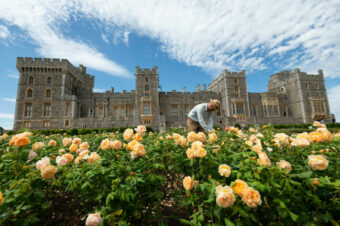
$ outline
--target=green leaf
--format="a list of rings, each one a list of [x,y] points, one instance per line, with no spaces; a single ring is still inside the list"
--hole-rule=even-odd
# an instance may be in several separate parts
[[[184,219],[179,219],[181,223],[188,225],[192,225],[193,224],[189,221]]]
[[[299,216],[290,211],[288,212],[293,221],[296,222],[299,217]]]
[[[310,178],[313,174],[313,172],[311,171],[307,171],[297,174],[295,174],[293,175],[299,178],[302,179]]]
[[[226,226],[235,226],[235,224],[231,221],[229,219],[225,218],[224,221]]]

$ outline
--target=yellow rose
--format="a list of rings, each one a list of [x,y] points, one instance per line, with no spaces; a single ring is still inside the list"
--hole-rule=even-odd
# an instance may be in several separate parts
[[[306,147],[310,145],[310,141],[309,143],[308,139],[305,138],[301,136],[302,137],[297,137],[292,143],[292,144],[297,146],[300,147]]]
[[[123,134],[123,136],[124,140],[128,141],[132,139],[134,131],[133,133],[133,129],[126,129]]]
[[[309,135],[307,132],[303,132],[305,133],[301,133],[296,136],[296,140],[297,139],[303,138],[308,139]]]
[[[204,144],[200,141],[196,141],[192,143],[191,147],[194,149],[198,149],[202,147],[203,145]]]
[[[38,150],[45,146],[46,145],[42,142],[36,142],[32,145],[32,149],[34,150]]]
[[[253,147],[252,145],[252,150],[258,153],[260,153],[262,150],[262,146],[260,145],[254,145]]]
[[[193,131],[192,131],[188,133],[187,138],[189,142],[193,142],[197,140],[197,134]]]
[[[54,148],[57,144],[55,140],[50,140],[48,144],[48,146],[53,146]]]
[[[309,155],[308,158],[309,159],[308,163],[314,171],[315,170],[323,170],[327,169],[328,165],[329,164],[327,159],[322,155]]]
[[[196,153],[197,157],[202,158],[204,158],[206,156],[207,152],[204,148],[198,148],[196,151]]]
[[[183,181],[183,185],[186,190],[191,190],[193,187],[194,181],[190,176],[186,176],[188,177],[185,177]]]
[[[194,159],[195,157],[195,150],[191,148],[190,148],[188,149],[187,149],[186,153],[188,158],[190,159]]]
[[[63,146],[68,146],[72,143],[72,139],[70,138],[64,138],[62,142],[63,144]]]
[[[100,157],[96,152],[92,152],[88,158],[88,162],[90,163],[94,163],[96,161],[100,159]]]
[[[242,180],[238,179],[235,182],[234,186],[232,187],[234,192],[238,195],[241,196],[242,196],[243,192],[247,189],[248,189],[248,187],[247,183]]]
[[[25,137],[18,137],[20,138],[16,139],[15,144],[15,146],[20,147],[26,146],[26,145],[30,143],[30,142],[29,138]]]
[[[231,173],[231,169],[230,166],[229,166],[226,164],[222,164],[220,165],[218,170],[220,175],[222,176],[229,177]]]
[[[4,201],[3,195],[1,191],[0,193],[0,205],[2,205]]]
[[[80,149],[85,149],[83,150],[89,149],[89,145],[88,142],[84,142],[80,144]]]
[[[229,207],[233,205],[235,200],[235,195],[234,197],[233,190],[228,186],[224,186],[224,187],[220,185],[216,187],[216,196],[217,194],[216,201],[217,205],[222,207],[225,208]]]
[[[145,154],[145,149],[143,144],[137,143],[138,144],[134,145],[133,151],[136,152],[137,155],[140,156],[144,156]]]
[[[278,133],[274,135],[274,141],[277,143],[282,144],[280,145],[285,144],[289,144],[289,139],[288,135],[287,135],[284,133]]]
[[[40,160],[36,162],[36,168],[37,170],[41,170],[48,166],[49,164],[50,166],[50,159],[49,157],[45,157]]]
[[[265,152],[260,152],[258,153],[259,157],[258,162],[260,165],[268,167],[272,165],[271,164],[270,160]]]
[[[259,192],[255,190],[251,187],[250,187],[244,191],[242,195],[242,201],[246,203],[248,206],[253,208],[258,206],[259,205],[263,204],[262,203],[261,197]]]
[[[244,143],[250,147],[254,146],[253,145],[253,142],[249,140],[248,140]]]
[[[70,151],[73,152],[77,151],[78,149],[78,145],[76,144],[72,144],[69,148]]]
[[[133,137],[133,139],[139,142],[143,141],[141,140],[143,139],[141,134],[140,133],[136,133]]]
[[[282,169],[286,169],[290,171],[292,170],[291,165],[290,163],[284,160],[281,160],[275,164],[279,165]]]
[[[84,150],[80,152],[79,155],[82,159],[83,158],[89,153],[89,150]]]
[[[54,166],[50,165],[46,166],[46,167],[42,169],[41,174],[42,177],[46,179],[48,179],[54,177],[54,176],[56,172],[56,168]]]
[[[197,140],[202,142],[203,144],[206,140],[206,136],[203,132],[199,132],[197,135]]]
[[[146,131],[146,127],[143,125],[139,125],[136,129],[135,127],[135,131],[141,135],[144,135]]]
[[[63,153],[62,157],[67,158],[68,162],[68,163],[72,162],[72,161],[74,158],[72,154],[68,153],[64,154]]]
[[[321,142],[322,140],[321,134],[318,132],[313,132],[309,133],[309,141],[317,143]]]
[[[111,143],[108,139],[104,139],[104,141],[103,139],[100,145],[100,148],[103,150],[108,150],[112,148]]]
[[[120,150],[122,148],[122,144],[121,141],[117,140],[113,140],[115,141],[111,142],[111,145],[114,150]]]
[[[89,214],[89,215],[86,220],[86,226],[98,226],[102,221],[102,219],[100,213],[95,213],[93,214]]]
[[[79,146],[81,143],[81,139],[79,138],[75,138],[72,140],[72,144],[75,144]]]
[[[209,139],[210,143],[213,143],[217,141],[218,139],[218,135],[217,137],[216,133],[209,133],[208,137],[209,135]]]

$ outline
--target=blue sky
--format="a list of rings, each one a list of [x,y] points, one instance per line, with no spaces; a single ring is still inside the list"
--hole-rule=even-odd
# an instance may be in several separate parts
[[[76,66],[82,64],[87,67],[88,73],[95,76],[95,91],[103,92],[112,86],[118,91],[134,89],[135,83],[134,78],[135,66],[146,68],[159,67],[160,84],[163,91],[180,90],[185,86],[188,91],[193,91],[197,84],[208,84],[225,69],[232,71],[247,70],[248,92],[264,92],[271,74],[285,70],[292,70],[297,67],[309,73],[316,74],[318,69],[323,69],[332,113],[340,120],[340,14],[340,0],[319,1],[285,0],[276,2],[269,0],[255,1],[187,1],[167,0],[159,1],[129,0],[121,1],[87,0],[79,1],[75,0],[61,1],[42,0],[30,1],[2,0],[0,4],[0,126],[10,129],[13,125],[18,78],[18,73],[15,66],[17,57],[37,57],[66,58]]]

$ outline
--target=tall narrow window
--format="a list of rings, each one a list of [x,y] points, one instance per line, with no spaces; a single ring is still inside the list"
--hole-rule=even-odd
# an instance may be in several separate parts
[[[50,75],[47,79],[47,84],[51,84],[52,79],[51,79]]]
[[[46,103],[44,107],[44,116],[50,116],[50,115],[51,111],[50,113],[51,109],[51,104],[50,103]]]
[[[33,76],[30,76],[29,79],[29,84],[33,84]]]
[[[317,82],[315,82],[315,86],[317,90],[319,87],[319,83]]]
[[[103,107],[99,107],[98,116],[99,118],[103,118]]]
[[[33,94],[33,90],[29,88],[30,89],[27,89],[26,97],[28,98],[32,98]]]
[[[46,89],[45,96],[47,98],[51,98],[51,90],[50,89]]]
[[[50,122],[48,121],[43,121],[43,127],[50,127]]]
[[[129,116],[132,117],[133,117],[133,107],[130,107],[129,110]]]
[[[148,77],[145,77],[145,83],[148,83],[149,81]]]
[[[257,116],[257,105],[255,104],[253,104],[253,116]]]
[[[65,116],[69,116],[70,112],[70,103],[66,103],[65,108]]]
[[[237,84],[238,83],[238,79],[236,78],[234,78],[234,83]]]
[[[124,118],[126,117],[126,108],[124,105],[121,109],[121,117]]]
[[[146,115],[151,115],[151,104],[148,102],[147,102],[143,104],[143,114]]]
[[[178,109],[177,105],[172,105],[171,107],[172,111],[172,115],[173,117],[177,117],[178,115]]]
[[[25,116],[28,117],[32,116],[32,103],[26,103],[25,106]]]
[[[116,119],[118,118],[118,108],[116,107],[114,108],[113,109],[113,118]]]
[[[309,88],[309,82],[307,80],[305,83],[306,88]]]

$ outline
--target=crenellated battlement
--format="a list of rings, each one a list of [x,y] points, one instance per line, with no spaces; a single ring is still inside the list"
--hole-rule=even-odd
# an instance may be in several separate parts
[[[136,66],[136,75],[139,74],[158,74],[158,67],[156,66],[154,66],[151,70],[147,68],[143,69],[142,69],[138,66]]]

